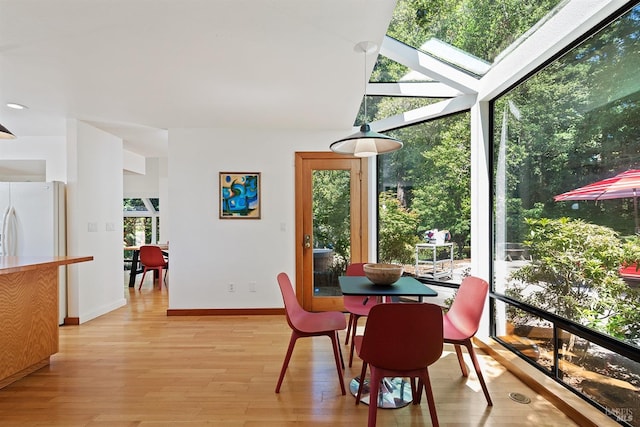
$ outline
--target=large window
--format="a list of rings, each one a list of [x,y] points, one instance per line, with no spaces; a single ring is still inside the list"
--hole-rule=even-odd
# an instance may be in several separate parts
[[[378,257],[381,262],[404,263],[406,271],[415,273],[416,259],[416,245],[435,240],[435,235],[429,240],[428,231],[445,233],[444,242],[452,243],[456,275],[446,275],[442,268],[449,268],[448,264],[443,263],[425,270],[424,278],[447,280],[460,282],[462,274],[469,265],[470,217],[470,115],[466,112],[433,121],[400,129],[389,133],[405,142],[402,150],[378,158],[379,223],[379,240]],[[442,253],[436,254],[438,258],[446,261],[449,249],[445,246]]]
[[[622,424],[640,426],[640,362],[640,272],[634,268],[640,264],[640,239],[637,234],[637,204],[635,184],[630,184],[628,192],[612,192],[624,182],[611,180],[616,175],[640,168],[640,6],[635,6],[493,103],[494,239],[494,291],[499,302],[495,303],[494,320],[497,336],[534,364],[597,405]],[[589,191],[580,187],[605,180]],[[640,178],[636,178],[640,192]]]

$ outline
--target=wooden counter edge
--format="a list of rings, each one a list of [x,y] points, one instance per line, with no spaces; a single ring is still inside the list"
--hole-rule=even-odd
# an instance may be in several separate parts
[[[45,267],[55,267],[94,260],[93,256],[58,256],[54,257],[20,256],[0,256],[0,274],[7,274],[21,272],[38,269]]]

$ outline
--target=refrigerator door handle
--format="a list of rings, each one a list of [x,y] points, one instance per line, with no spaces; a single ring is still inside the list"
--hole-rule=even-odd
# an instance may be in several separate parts
[[[7,238],[7,221],[11,206],[9,204],[5,210],[3,217],[2,224],[0,239],[0,254],[4,256],[9,254],[6,246]]]
[[[17,220],[14,207],[10,206],[7,210],[3,223],[2,248],[3,255],[16,255],[17,251],[16,245],[17,237]]]

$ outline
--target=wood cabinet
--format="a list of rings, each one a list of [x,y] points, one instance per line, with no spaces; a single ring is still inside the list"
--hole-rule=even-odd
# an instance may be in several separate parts
[[[27,257],[1,256],[0,261],[0,388],[9,384],[48,364],[50,356],[58,352],[58,268],[63,265],[87,261],[91,261],[94,257]]]

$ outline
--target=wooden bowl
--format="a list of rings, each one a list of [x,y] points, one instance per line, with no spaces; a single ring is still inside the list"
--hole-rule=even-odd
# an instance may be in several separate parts
[[[377,285],[390,285],[396,282],[403,274],[403,269],[402,265],[378,263],[368,263],[363,266],[365,276],[373,283]]]

